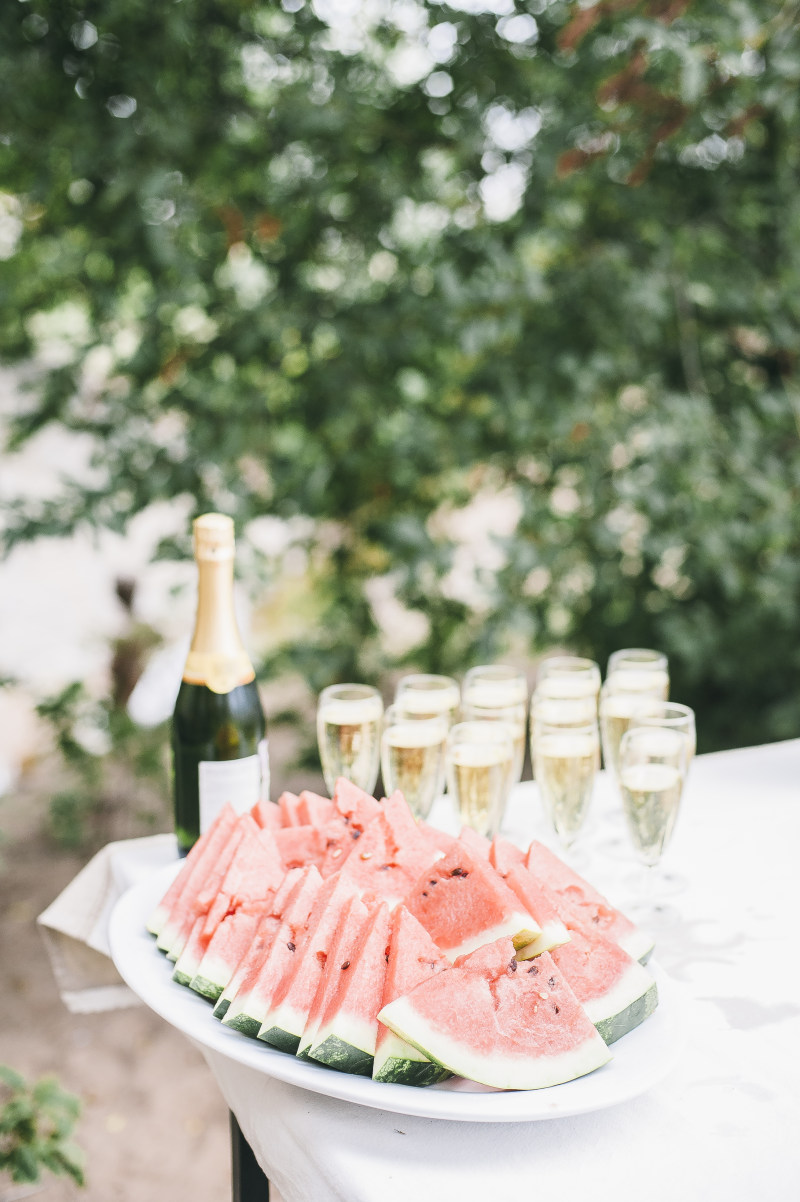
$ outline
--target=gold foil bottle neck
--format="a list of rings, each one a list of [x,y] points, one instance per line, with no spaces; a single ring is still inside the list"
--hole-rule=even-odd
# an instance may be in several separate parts
[[[207,513],[194,520],[193,527],[193,537],[194,555],[196,560],[217,562],[234,559],[235,550],[234,523],[229,516],[217,513]]]

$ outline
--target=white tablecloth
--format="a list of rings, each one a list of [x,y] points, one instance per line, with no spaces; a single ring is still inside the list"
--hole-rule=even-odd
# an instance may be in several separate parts
[[[612,1108],[572,1117],[513,1124],[474,1124],[415,1118],[345,1103],[278,1082],[211,1051],[201,1049],[264,1170],[287,1202],[426,1202],[445,1197],[467,1202],[514,1195],[600,1202],[646,1196],[648,1201],[795,1202],[800,1198],[800,978],[797,930],[800,913],[800,740],[697,758],[692,768],[675,837],[664,859],[666,902],[674,912],[657,931],[657,961],[682,987],[685,1036],[672,1071],[644,1095]],[[601,775],[590,818],[576,850],[582,872],[621,906],[636,897],[640,879],[611,786]],[[535,785],[523,783],[514,793],[503,831],[523,845],[535,835],[554,842],[538,807]],[[438,820],[446,826],[454,822],[445,802],[439,803]]]

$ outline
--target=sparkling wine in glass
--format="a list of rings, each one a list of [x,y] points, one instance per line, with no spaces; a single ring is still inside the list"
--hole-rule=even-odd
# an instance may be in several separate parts
[[[323,774],[328,789],[332,792],[337,778],[343,776],[370,794],[374,790],[378,775],[380,760],[380,741],[383,704],[379,692],[370,686],[358,684],[342,684],[327,687],[320,695],[317,712],[317,738]]]
[[[457,807],[461,821],[481,834],[491,838],[497,833],[512,784],[513,762],[513,730],[507,724],[497,721],[468,721],[458,723],[451,728],[447,739],[446,764],[449,791]]]
[[[416,818],[427,818],[434,801],[441,791],[444,767],[444,752],[448,729],[446,714],[419,717],[409,714],[399,705],[389,706],[385,714],[381,742],[381,766],[384,789],[387,795],[400,789]]]
[[[518,783],[522,776],[526,746],[526,706],[522,703],[500,707],[485,707],[463,702],[460,708],[460,717],[462,721],[490,721],[502,722],[512,730],[513,748],[512,784]]]
[[[685,734],[669,728],[643,725],[631,727],[621,740],[619,760],[619,781],[624,813],[629,833],[640,859],[649,867],[657,865],[671,837],[677,817],[689,762],[689,743]]]
[[[597,720],[581,725],[570,726],[552,725],[542,721],[535,722],[532,737],[532,753],[535,777],[543,803],[562,846],[569,849],[586,818],[600,762],[600,741]]]
[[[395,695],[395,704],[409,715],[422,718],[443,715],[449,726],[454,721],[460,700],[460,690],[457,681],[450,677],[434,674],[417,673],[404,676],[398,682]]]
[[[613,655],[609,662],[610,670],[600,692],[599,711],[603,758],[605,766],[615,781],[619,781],[619,751],[621,740],[644,703],[653,700],[665,701],[670,687],[665,655],[640,649],[632,649],[625,652],[613,653],[619,657],[612,668]]]

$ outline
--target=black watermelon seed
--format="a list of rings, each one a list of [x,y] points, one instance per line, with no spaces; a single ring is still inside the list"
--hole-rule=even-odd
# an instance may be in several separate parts
[[[294,952],[296,950],[296,946],[295,943],[291,941],[287,943],[287,947],[290,951]]]
[[[350,965],[350,960],[347,960],[341,964],[341,968],[342,970],[346,970]]]
[[[508,968],[509,972],[513,973],[517,971],[518,964],[515,958],[511,958],[513,959],[509,962]]]
[[[561,1011],[560,1010],[559,1006],[554,1004],[554,1010],[555,1014],[557,1014]]]
[[[556,982],[555,983],[555,978],[551,976],[548,980],[548,986],[551,988],[555,988]]]
[[[429,896],[427,891],[422,891],[422,895],[423,897],[427,897]]]
[[[430,879],[428,883],[432,886],[438,885],[438,881],[435,879]]]
[[[537,965],[533,964],[527,971],[532,974],[537,975],[539,970]]]
[[[357,839],[361,836],[363,832],[360,830],[354,829],[352,832],[352,837],[353,839]]]

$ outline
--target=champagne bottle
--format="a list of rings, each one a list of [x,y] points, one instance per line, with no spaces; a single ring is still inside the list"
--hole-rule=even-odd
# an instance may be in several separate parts
[[[269,774],[265,720],[255,680],[254,670],[241,642],[233,605],[234,521],[222,514],[208,513],[196,519],[193,526],[195,559],[198,571],[198,597],[195,627],[172,719],[172,736],[175,826],[180,854],[184,856],[227,801],[241,813],[269,794]]]

